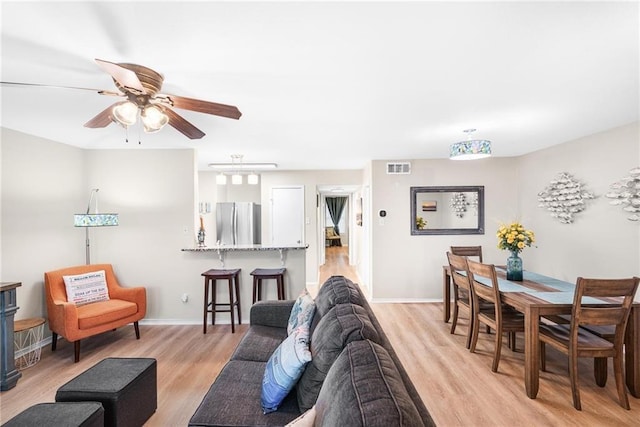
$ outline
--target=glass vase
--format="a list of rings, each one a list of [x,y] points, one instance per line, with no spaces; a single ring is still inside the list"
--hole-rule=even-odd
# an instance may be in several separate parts
[[[523,263],[521,259],[516,251],[512,251],[510,256],[507,260],[507,265],[506,272],[507,280],[518,281],[523,281]]]

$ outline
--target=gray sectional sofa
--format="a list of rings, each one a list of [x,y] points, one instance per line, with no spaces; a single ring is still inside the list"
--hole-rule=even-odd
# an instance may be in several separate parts
[[[295,388],[289,393],[277,411],[263,415],[260,401],[262,380],[268,358],[287,336],[287,324],[294,301],[261,301],[251,306],[250,327],[233,354],[212,385],[189,422],[189,426],[283,426],[293,421],[310,408],[315,414],[313,426],[430,426],[435,424],[412,383],[359,287],[343,276],[333,276],[322,285],[315,299],[316,311],[311,325],[310,347],[313,358],[307,365]]]

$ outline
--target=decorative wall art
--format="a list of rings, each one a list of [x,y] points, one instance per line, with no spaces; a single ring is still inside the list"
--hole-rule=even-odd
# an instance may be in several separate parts
[[[623,178],[619,181],[610,185],[611,191],[604,196],[613,199],[609,203],[613,205],[620,205],[624,211],[631,213],[627,218],[631,221],[640,221],[640,193],[640,166],[631,169],[628,176]]]
[[[538,194],[539,207],[545,208],[550,212],[551,216],[558,219],[561,223],[568,224],[572,223],[574,214],[578,213],[584,210],[586,206],[585,200],[596,198],[593,194],[583,189],[583,185],[569,174],[564,172],[559,174],[557,178],[551,181],[548,187],[543,191]]]
[[[428,212],[433,211],[433,212],[437,211],[437,201],[426,201],[422,203],[422,211],[424,212]]]

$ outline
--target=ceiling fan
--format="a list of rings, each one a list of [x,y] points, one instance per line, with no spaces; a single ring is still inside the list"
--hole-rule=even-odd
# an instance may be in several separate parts
[[[160,93],[164,77],[159,73],[147,67],[141,65],[128,63],[115,63],[99,59],[95,59],[99,66],[112,77],[119,92],[112,91],[72,87],[66,88],[96,91],[98,94],[123,97],[127,100],[117,102],[104,110],[83,125],[89,128],[100,128],[105,127],[114,122],[118,123],[126,127],[135,124],[139,116],[146,132],[156,132],[168,124],[186,136],[191,139],[200,139],[206,134],[175,112],[173,108],[188,110],[230,118],[239,119],[242,113],[234,106],[168,94]],[[8,82],[0,82],[4,85],[45,86],[50,85]]]

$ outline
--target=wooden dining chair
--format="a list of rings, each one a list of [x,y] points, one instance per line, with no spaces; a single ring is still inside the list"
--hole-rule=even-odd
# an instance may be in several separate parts
[[[569,356],[569,371],[574,408],[581,410],[580,396],[578,386],[578,358],[583,357],[599,359],[612,357],[617,390],[620,404],[624,409],[630,409],[623,373],[623,347],[625,330],[634,297],[639,285],[640,278],[636,277],[625,279],[588,279],[579,277],[577,281],[573,304],[571,321],[569,325],[563,324],[551,325],[541,324],[539,331],[541,368],[546,370],[545,349],[546,343]],[[614,326],[615,330],[613,341],[602,338],[589,331],[584,327],[600,326]],[[608,298],[613,298],[610,304],[595,306],[583,301],[583,297]]]
[[[455,255],[467,257],[477,257],[477,261],[483,262],[482,251],[482,246],[450,246],[450,252]]]
[[[498,281],[494,265],[481,263],[468,259],[467,260],[469,278],[472,289],[473,306],[478,307],[482,304],[490,304],[491,310],[473,310],[473,327],[470,351],[474,352],[478,340],[479,324],[482,323],[495,330],[495,344],[492,371],[497,372],[501,354],[502,337],[505,332],[509,334],[509,346],[514,352],[516,348],[515,332],[524,332],[524,315],[503,304],[501,300]]]
[[[447,252],[447,256],[450,268],[451,282],[453,286],[453,294],[454,298],[452,318],[452,323],[450,333],[454,335],[460,310],[466,312],[469,320],[469,324],[467,334],[466,348],[469,349],[471,344],[473,317],[471,289],[467,271],[467,257],[457,255]]]

